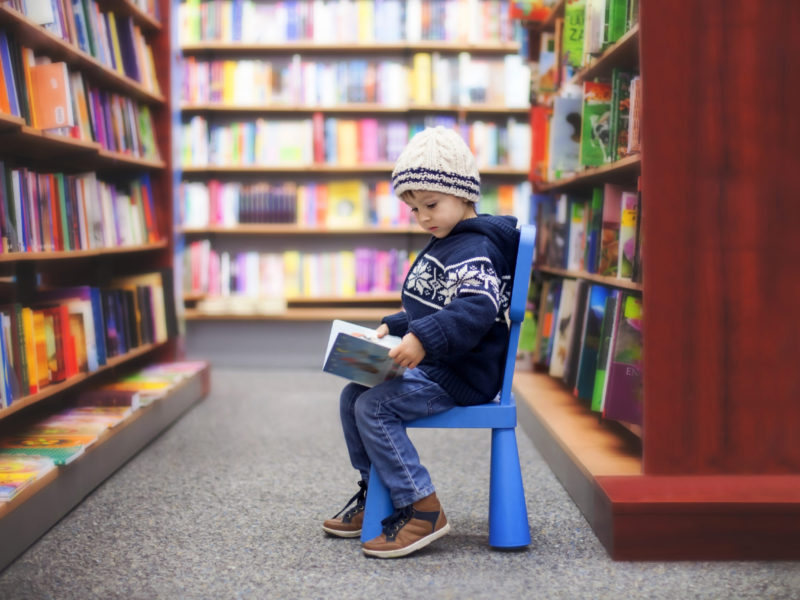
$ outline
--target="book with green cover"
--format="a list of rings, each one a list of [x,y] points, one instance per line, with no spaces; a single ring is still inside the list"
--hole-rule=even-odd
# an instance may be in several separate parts
[[[594,383],[596,375],[601,341],[602,329],[605,314],[606,302],[611,293],[611,289],[600,285],[591,285],[582,335],[582,345],[579,358],[574,393],[579,399],[591,401],[593,397]]]
[[[586,81],[584,85],[584,93],[582,111],[582,128],[580,146],[580,164],[584,166],[599,166],[607,162],[610,155],[611,90],[611,82],[593,81]]]
[[[564,20],[562,44],[562,54],[564,63],[578,70],[583,64],[584,34],[586,0],[567,0],[564,9]]]
[[[603,395],[605,387],[606,372],[617,307],[619,291],[613,289],[606,299],[601,326],[596,364],[596,369],[593,384],[591,399],[591,410],[597,412],[602,412],[603,406]]]

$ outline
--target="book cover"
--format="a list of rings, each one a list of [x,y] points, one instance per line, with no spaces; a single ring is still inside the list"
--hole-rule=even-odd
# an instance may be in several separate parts
[[[589,214],[587,220],[588,226],[586,237],[584,264],[585,270],[590,273],[596,273],[600,251],[601,238],[602,234],[603,189],[599,187],[595,187],[592,191],[592,196],[589,202]]]
[[[591,400],[591,410],[595,412],[602,412],[604,396],[608,359],[613,335],[614,325],[617,313],[619,290],[613,290],[606,299],[601,326],[601,330],[597,358],[597,364],[593,384]]]
[[[592,285],[589,295],[582,336],[582,346],[578,362],[577,375],[574,392],[579,399],[591,401],[593,393],[598,361],[601,340],[602,328],[606,306],[606,301],[612,291],[608,288],[600,285]]]
[[[404,369],[395,363],[388,355],[390,349],[400,343],[401,339],[395,336],[388,336],[378,339],[373,329],[340,320],[333,320],[323,366],[323,371],[345,378],[370,387],[401,375]]]
[[[562,284],[554,332],[552,338],[552,350],[550,356],[549,374],[554,377],[563,378],[565,366],[567,359],[569,342],[571,338],[574,322],[573,318],[577,296],[577,282],[572,279],[565,279]]]
[[[542,297],[540,310],[539,325],[537,328],[537,340],[533,358],[534,366],[543,370],[549,370],[550,359],[550,355],[549,351],[554,333],[554,326],[557,314],[557,308],[559,303],[562,279],[551,279],[546,281],[542,288]]]
[[[567,270],[579,271],[584,270],[585,247],[588,216],[587,202],[584,198],[569,197],[569,230],[568,251],[566,265]]]
[[[630,113],[630,83],[632,74],[615,67],[612,71],[612,95],[610,141],[610,152],[609,160],[613,162],[626,156],[628,152],[628,125]]]
[[[53,470],[56,466],[52,459],[45,457],[35,456],[0,454],[0,503],[10,500],[31,484]]]
[[[36,126],[43,130],[71,127],[75,124],[69,85],[69,76],[66,62],[55,62],[48,64],[34,65],[30,67],[30,78],[32,102]]]
[[[622,306],[616,328],[607,376],[606,400],[604,404],[603,413],[605,418],[622,421],[632,424],[642,425],[643,398],[642,359],[643,352],[642,337],[642,303],[640,298],[632,294],[623,293],[621,299]]]
[[[576,172],[580,163],[581,131],[581,99],[576,97],[555,97],[553,101],[553,109],[549,127],[549,139],[547,179],[551,181],[568,176]]]
[[[0,455],[16,455],[20,454],[42,456],[50,458],[58,465],[67,465],[83,454],[88,447],[96,440],[96,436],[32,436],[8,436],[0,439]]]
[[[365,191],[362,182],[358,180],[349,180],[345,181],[331,181],[328,185],[328,195],[326,224],[330,228],[359,228],[365,225],[364,215],[365,211],[364,202]]]
[[[583,66],[584,55],[583,51],[584,39],[586,0],[567,0],[564,9],[564,27],[562,51],[563,61],[572,68],[577,69]]]
[[[599,166],[609,161],[610,151],[611,92],[611,86],[610,82],[588,81],[584,83],[584,94],[581,117],[582,126],[580,144],[580,164],[584,166]]]
[[[636,250],[636,241],[638,206],[638,195],[634,192],[627,191],[622,193],[621,202],[621,208],[619,240],[618,265],[617,270],[618,277],[625,279],[632,279]]]
[[[569,389],[574,389],[577,379],[578,367],[583,341],[583,337],[585,333],[584,327],[591,286],[587,280],[577,280],[575,306],[573,312],[570,336],[567,345],[567,353],[564,368],[564,372],[562,377],[564,382]]]
[[[623,189],[618,185],[606,183],[603,190],[603,207],[601,236],[597,268],[597,274],[605,276],[617,276],[619,248],[619,233],[621,213],[621,205]]]

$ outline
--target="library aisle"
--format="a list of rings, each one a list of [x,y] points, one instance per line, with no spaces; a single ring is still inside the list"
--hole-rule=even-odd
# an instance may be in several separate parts
[[[338,420],[337,397],[343,383],[331,376],[311,370],[249,370],[214,367],[211,394],[110,478],[0,575],[0,599],[17,599],[296,598],[669,598],[800,598],[800,562],[612,562],[577,508],[520,429],[519,444],[532,531],[531,548],[520,552],[496,552],[487,547],[489,433],[478,430],[413,430],[412,435],[431,471],[453,529],[449,536],[404,560],[382,561],[363,557],[357,541],[325,537],[320,526],[355,490],[354,472],[349,468]]]

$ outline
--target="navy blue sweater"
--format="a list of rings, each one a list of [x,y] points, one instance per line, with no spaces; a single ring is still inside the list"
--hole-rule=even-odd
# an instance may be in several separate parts
[[[458,223],[448,236],[442,239],[432,238],[413,263],[404,283],[402,294],[403,311],[386,317],[381,321],[388,325],[390,333],[401,337],[409,332],[415,333],[427,353],[418,367],[440,385],[461,405],[474,405],[491,401],[499,391],[508,341],[508,327],[505,313],[509,306],[514,266],[519,238],[515,217],[481,215]]]

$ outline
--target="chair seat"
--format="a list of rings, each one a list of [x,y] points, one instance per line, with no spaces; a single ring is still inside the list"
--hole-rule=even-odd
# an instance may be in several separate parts
[[[500,405],[498,401],[485,404],[472,406],[457,406],[441,413],[407,422],[405,427],[420,428],[514,428],[517,423],[516,404]]]

